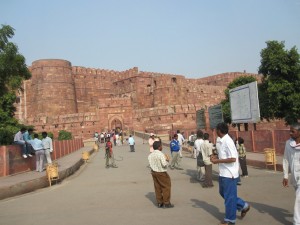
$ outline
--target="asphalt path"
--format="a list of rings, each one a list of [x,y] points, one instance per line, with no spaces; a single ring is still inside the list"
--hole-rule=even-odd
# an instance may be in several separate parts
[[[142,139],[137,139],[136,152],[129,152],[129,145],[114,147],[117,168],[105,169],[105,163],[103,147],[99,151],[92,155],[90,160],[79,169],[76,173],[59,184],[30,193],[0,201],[0,225],[84,225],[154,225],[158,224],[175,225],[187,225],[200,224],[205,225],[218,224],[224,217],[224,203],[218,192],[217,166],[213,165],[214,175],[214,187],[209,189],[202,188],[201,183],[196,180],[196,162],[188,153],[184,153],[182,160],[182,166],[185,170],[168,170],[172,183],[171,201],[176,207],[169,209],[156,208],[153,182],[148,165],[147,157],[149,153],[148,143],[143,144]],[[251,225],[255,224],[262,225],[270,224],[275,225],[280,224],[291,225],[295,195],[293,187],[283,188],[281,184],[283,173],[249,167],[249,178],[242,178],[242,185],[238,187],[239,196],[250,203],[251,209],[243,220],[237,211],[237,224]],[[162,152],[169,153],[169,149],[165,148]]]

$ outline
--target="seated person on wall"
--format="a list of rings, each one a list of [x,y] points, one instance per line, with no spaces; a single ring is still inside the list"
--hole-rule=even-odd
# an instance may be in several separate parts
[[[27,152],[26,143],[23,137],[23,133],[24,134],[26,130],[25,128],[21,128],[21,130],[16,133],[14,137],[14,144],[16,144],[20,146],[21,148],[21,153],[23,157],[23,158],[27,158],[30,153]]]
[[[28,130],[23,133],[23,139],[25,140],[26,144],[27,152],[29,157],[32,157],[31,153],[34,153],[34,149],[33,151],[32,147],[30,143],[30,140],[32,140],[32,136],[31,136],[33,132],[33,130],[34,129],[30,128]]]

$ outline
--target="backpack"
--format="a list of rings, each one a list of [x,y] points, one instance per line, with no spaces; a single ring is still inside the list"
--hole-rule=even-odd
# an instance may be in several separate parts
[[[205,165],[203,159],[202,153],[200,151],[197,157],[197,166],[202,167],[206,166]]]

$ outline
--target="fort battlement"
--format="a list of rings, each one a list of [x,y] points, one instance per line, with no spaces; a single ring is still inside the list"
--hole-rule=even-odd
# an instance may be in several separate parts
[[[180,75],[140,71],[135,67],[123,71],[89,68],[74,66],[69,61],[56,59],[35,60],[29,68],[32,74],[32,78],[24,83],[24,92],[19,93],[19,101],[16,105],[17,109],[16,118],[27,124],[34,125],[38,131],[46,130],[57,134],[59,130],[67,130],[72,132],[74,136],[88,138],[96,131],[106,131],[119,127],[124,129],[149,130],[165,133],[170,129],[184,127],[188,129],[196,129],[196,111],[220,103],[224,97],[224,91],[229,83],[239,76],[254,76],[260,80],[260,75],[239,72],[218,74],[213,76],[203,78],[193,79]]]

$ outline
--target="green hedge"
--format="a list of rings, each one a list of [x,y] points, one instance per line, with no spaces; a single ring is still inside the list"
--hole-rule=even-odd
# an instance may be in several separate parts
[[[72,133],[64,130],[60,130],[58,136],[58,140],[71,140],[72,138]]]

